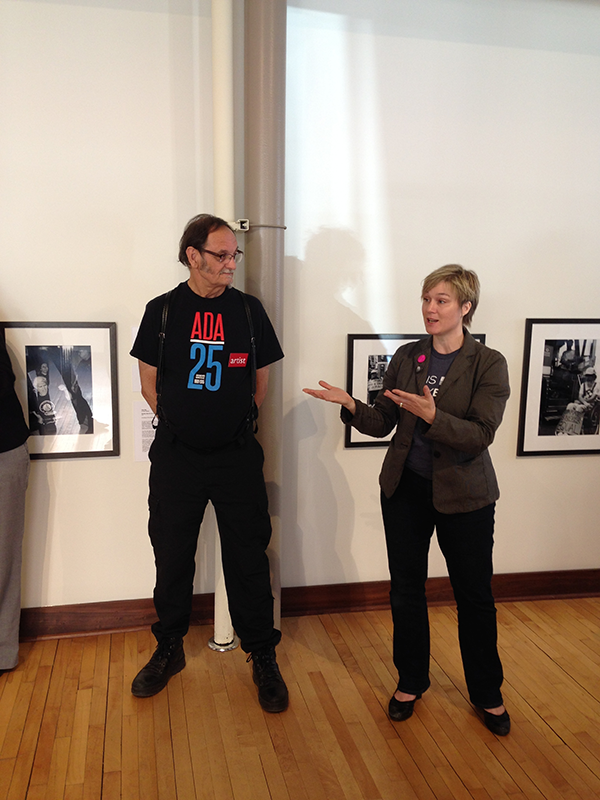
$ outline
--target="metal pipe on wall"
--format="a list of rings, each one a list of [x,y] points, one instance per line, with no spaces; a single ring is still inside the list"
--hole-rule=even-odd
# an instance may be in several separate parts
[[[212,0],[212,44],[213,106],[214,214],[228,221],[235,219],[234,183],[234,130],[233,23],[233,0]],[[215,583],[214,634],[208,645],[212,649],[222,651],[234,649],[240,642],[235,635],[230,616],[222,566],[220,542],[217,532],[215,548]]]
[[[227,221],[234,220],[235,211],[234,190],[235,184],[234,115],[233,18],[233,0],[212,0],[212,73],[213,105],[214,213]]]
[[[250,221],[250,228],[245,240],[246,290],[261,299],[280,338],[283,331],[283,275],[284,241],[286,26],[287,0],[250,0],[245,6],[245,215]],[[283,411],[282,363],[277,363],[270,368],[268,395],[261,409],[259,424],[259,438],[265,451],[265,474],[269,496],[273,533],[269,554],[277,625],[280,617],[280,575],[279,560],[281,529],[280,499],[281,495]]]

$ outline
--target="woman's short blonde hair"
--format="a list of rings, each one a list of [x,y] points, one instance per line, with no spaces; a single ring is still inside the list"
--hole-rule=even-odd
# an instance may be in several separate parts
[[[429,274],[423,281],[422,297],[440,283],[445,282],[452,287],[461,306],[466,302],[471,302],[471,307],[463,319],[464,325],[469,328],[479,301],[480,289],[480,284],[477,274],[473,271],[467,270],[460,265],[450,264],[441,267]]]

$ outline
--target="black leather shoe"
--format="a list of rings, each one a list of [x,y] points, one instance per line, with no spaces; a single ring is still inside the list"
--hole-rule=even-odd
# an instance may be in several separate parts
[[[511,726],[510,716],[506,710],[500,715],[495,715],[483,709],[478,709],[483,715],[483,721],[487,728],[493,733],[498,736],[505,736],[510,732]]]
[[[395,721],[404,721],[410,718],[413,714],[415,701],[421,698],[421,694],[419,692],[413,700],[405,701],[398,701],[393,694],[389,702],[388,711],[390,718]]]
[[[170,678],[182,670],[186,664],[182,638],[165,638],[159,642],[150,660],[140,671],[132,682],[131,690],[133,695],[139,697],[150,697],[161,691],[167,684]]]
[[[288,706],[289,699],[287,687],[281,675],[277,664],[274,646],[267,646],[251,653],[246,660],[252,662],[254,682],[258,688],[258,698],[261,706],[266,712],[277,713],[284,711]]]

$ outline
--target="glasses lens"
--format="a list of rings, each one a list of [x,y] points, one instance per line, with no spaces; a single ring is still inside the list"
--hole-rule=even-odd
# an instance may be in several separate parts
[[[239,250],[237,250],[234,257],[236,263],[238,263],[242,260],[243,256],[243,252]]]

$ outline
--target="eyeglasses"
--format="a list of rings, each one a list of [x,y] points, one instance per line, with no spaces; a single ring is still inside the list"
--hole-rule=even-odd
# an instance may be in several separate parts
[[[203,248],[201,252],[205,252],[216,258],[220,264],[225,264],[232,260],[238,263],[242,260],[243,256],[243,251],[238,249],[234,254],[226,253],[217,253]]]

